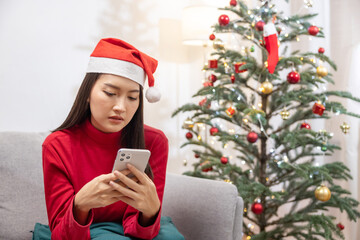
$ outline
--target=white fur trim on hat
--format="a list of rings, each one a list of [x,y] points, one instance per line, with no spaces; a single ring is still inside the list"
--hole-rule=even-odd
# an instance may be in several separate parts
[[[143,68],[133,63],[126,61],[115,59],[110,58],[94,57],[90,57],[88,67],[86,72],[88,73],[92,72],[99,73],[105,73],[112,74],[128,78],[138,83],[142,86],[144,86],[145,79],[146,75]]]
[[[149,101],[147,102],[153,103],[159,101],[161,97],[161,93],[160,92],[157,88],[153,87],[149,87],[146,91],[146,95],[145,93],[146,99]]]

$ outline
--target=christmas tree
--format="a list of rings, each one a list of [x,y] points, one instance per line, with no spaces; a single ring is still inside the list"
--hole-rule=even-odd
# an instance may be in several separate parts
[[[225,181],[235,185],[244,201],[244,218],[243,231],[249,239],[330,239],[345,238],[341,231],[344,227],[329,210],[335,207],[348,216],[350,220],[356,221],[360,214],[357,209],[359,202],[351,197],[349,191],[343,188],[340,184],[351,179],[350,170],[341,162],[326,162],[326,156],[332,155],[334,151],[340,149],[332,140],[333,134],[323,129],[312,129],[309,123],[321,120],[330,121],[334,115],[342,114],[359,118],[360,116],[347,110],[337,99],[345,98],[360,102],[360,99],[344,91],[328,91],[323,86],[334,81],[326,67],[336,70],[336,66],[325,53],[325,49],[320,47],[317,52],[304,52],[300,50],[288,52],[287,43],[298,40],[300,36],[306,36],[323,38],[324,34],[321,28],[309,23],[317,14],[310,14],[287,16],[277,12],[271,1],[260,1],[258,7],[251,9],[242,1],[231,0],[229,5],[222,9],[231,13],[220,15],[217,23],[213,26],[214,32],[208,34],[214,49],[208,62],[203,69],[206,73],[206,81],[193,97],[202,100],[197,104],[191,103],[181,106],[173,114],[185,113],[188,117],[182,127],[187,130],[186,141],[182,146],[191,146],[195,157],[194,170],[184,173],[193,176]],[[230,33],[242,37],[243,49],[239,51],[226,48],[223,41],[215,36],[221,33]],[[349,125],[345,123],[340,126],[344,134],[349,132]],[[318,158],[324,158],[324,163],[319,164]],[[304,1],[309,7],[312,1]]]

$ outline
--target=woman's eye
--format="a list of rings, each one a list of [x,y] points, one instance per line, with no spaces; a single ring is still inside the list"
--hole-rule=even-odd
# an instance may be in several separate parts
[[[107,92],[109,91],[104,91],[105,94],[109,96],[114,96],[115,94],[116,93]]]
[[[136,101],[137,99],[137,97],[127,97],[132,101]]]

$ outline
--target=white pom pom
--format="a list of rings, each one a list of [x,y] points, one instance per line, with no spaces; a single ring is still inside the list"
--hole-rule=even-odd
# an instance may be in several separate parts
[[[153,103],[159,101],[161,97],[161,93],[160,92],[157,88],[153,87],[149,87],[151,88],[148,88],[145,95],[146,95],[146,100],[147,98],[148,102]]]

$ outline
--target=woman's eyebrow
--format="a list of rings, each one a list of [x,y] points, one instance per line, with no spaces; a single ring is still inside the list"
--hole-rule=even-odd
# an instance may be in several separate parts
[[[105,85],[115,89],[118,90],[120,90],[120,87],[117,86],[110,83],[104,83]],[[128,91],[130,92],[140,92],[140,90],[136,89],[132,90]]]

